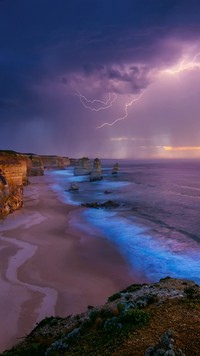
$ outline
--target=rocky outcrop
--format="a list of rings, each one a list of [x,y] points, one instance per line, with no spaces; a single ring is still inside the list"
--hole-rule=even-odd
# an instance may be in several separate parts
[[[17,209],[21,208],[23,204],[23,185],[26,185],[28,182],[27,176],[40,176],[44,174],[44,163],[46,168],[59,169],[63,169],[71,163],[67,157],[49,156],[41,156],[29,153],[23,154],[13,151],[0,151],[0,217],[7,215]]]
[[[27,158],[27,175],[30,176],[40,176],[44,175],[44,168],[42,160],[40,156],[39,155],[31,154],[25,154],[25,155]]]
[[[102,209],[115,208],[120,206],[121,205],[117,202],[110,200],[107,201],[102,203],[96,202],[85,203],[81,204],[81,206],[89,208]]]
[[[22,207],[23,203],[23,186],[26,182],[26,165],[24,159],[19,155],[14,152],[5,151],[1,151],[0,154],[0,216],[1,218],[5,216]]]
[[[116,293],[109,297],[107,303],[99,307],[88,306],[88,310],[84,313],[77,315],[71,315],[65,318],[57,317],[48,317],[40,322],[30,334],[19,344],[3,354],[7,356],[25,355],[80,355],[84,356],[89,355],[112,355],[116,356],[131,355],[139,356],[143,355],[154,356],[162,355],[181,356],[185,355],[198,356],[200,348],[200,287],[191,281],[185,280],[173,279],[168,277],[163,279],[159,283],[145,284],[133,284],[127,288]]]
[[[74,158],[70,158],[69,161],[70,159],[70,166],[74,166],[78,163],[78,159]]]
[[[84,157],[80,159],[75,163],[74,170],[74,175],[76,176],[89,175],[92,171],[92,162],[86,157]]]
[[[13,151],[0,151],[0,216],[1,218],[9,214],[23,206],[23,186],[27,184],[28,182],[27,176],[43,175],[44,173],[43,165],[40,157],[36,155],[28,154],[23,154]]]
[[[102,173],[101,170],[101,163],[99,159],[97,157],[95,160],[94,158],[92,173],[91,171],[90,179],[91,183],[93,181],[98,181],[103,179]]]
[[[119,168],[118,163],[115,163],[112,170],[112,175],[116,176],[118,174],[118,170]]]
[[[158,342],[154,347],[150,347],[146,350],[145,355],[146,356],[162,356],[160,355],[169,356],[186,356],[182,351],[181,349],[177,349],[175,346],[175,341],[173,333],[174,332],[170,329],[169,329],[159,338]]]
[[[68,157],[55,156],[45,155],[40,155],[40,157],[42,161],[44,168],[45,169],[57,169],[62,170],[69,166],[70,165],[70,161]]]
[[[70,192],[77,191],[79,190],[79,185],[75,182],[71,183],[69,188],[65,190]]]

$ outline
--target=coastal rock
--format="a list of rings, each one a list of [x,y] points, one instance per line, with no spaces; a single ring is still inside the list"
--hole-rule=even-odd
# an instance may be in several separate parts
[[[154,347],[150,347],[146,350],[145,355],[146,356],[157,356],[161,355],[168,356],[185,356],[181,349],[179,349],[175,348],[175,341],[173,337],[173,331],[170,329],[168,329],[160,338],[158,342]]]
[[[110,208],[115,208],[120,206],[121,205],[117,202],[115,202],[113,201],[109,200],[103,203],[96,202],[86,203],[81,204],[81,206],[89,208],[101,209]]]
[[[78,191],[79,189],[79,185],[77,183],[73,182],[73,184],[72,182],[69,189],[66,190],[69,191]]]
[[[44,175],[44,168],[42,160],[40,157],[40,156],[33,154],[26,154],[30,160],[31,165],[28,168],[27,175],[30,176],[40,176]]]
[[[78,159],[74,158],[69,158],[70,164],[70,166],[74,166],[78,163]]]
[[[103,179],[101,169],[101,163],[99,159],[97,157],[95,160],[94,158],[92,173],[91,171],[90,180],[91,182],[96,181],[102,180]]]
[[[74,175],[77,176],[89,175],[92,171],[92,162],[86,157],[84,157],[80,159],[75,163],[74,170]]]
[[[115,163],[112,170],[112,175],[116,176],[118,174],[118,170],[119,168],[118,163]]]
[[[23,203],[23,185],[25,180],[25,176],[26,166],[23,159],[21,159],[20,155],[15,154],[15,152],[9,152],[1,151],[0,154],[0,216],[1,218],[5,216],[22,207]]]
[[[40,155],[41,160],[44,167],[44,169],[55,169],[62,170],[69,166],[70,165],[70,161],[68,157],[64,157],[51,155]]]
[[[111,194],[111,191],[107,190],[106,191],[105,189],[104,194]]]

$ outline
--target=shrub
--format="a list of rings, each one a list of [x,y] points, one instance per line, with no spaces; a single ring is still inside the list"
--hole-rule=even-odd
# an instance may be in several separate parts
[[[186,295],[188,299],[195,299],[197,297],[197,293],[195,288],[191,287],[189,287],[185,289],[184,292]]]
[[[149,314],[146,312],[142,310],[131,308],[124,310],[119,317],[119,320],[123,323],[128,323],[133,325],[131,326],[142,326],[146,324],[148,322],[149,318]]]
[[[119,322],[119,318],[117,317],[113,317],[113,318],[106,320],[104,324],[104,330],[109,333],[113,333],[114,331],[114,333],[119,330],[122,329],[123,326],[122,323]]]
[[[131,285],[125,289],[120,292],[123,293],[132,293],[138,290],[140,290],[143,285],[146,285],[144,284],[133,284]]]
[[[108,298],[108,302],[110,302],[115,301],[115,300],[120,298],[121,296],[121,292],[120,294],[119,292],[114,294]]]

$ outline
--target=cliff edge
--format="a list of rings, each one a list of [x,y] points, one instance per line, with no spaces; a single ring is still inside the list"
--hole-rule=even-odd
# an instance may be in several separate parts
[[[0,218],[5,216],[22,207],[23,203],[23,186],[27,181],[27,168],[24,158],[14,152],[7,152],[1,151],[0,154]]]
[[[41,321],[29,335],[20,343],[9,351],[5,351],[2,355],[43,355],[47,356],[52,355],[113,355],[118,356],[129,355],[140,356],[144,355],[149,356],[167,355],[176,356],[195,356],[199,355],[200,345],[200,287],[191,281],[175,279],[169,277],[161,279],[159,283],[147,284],[134,284],[123,290],[109,297],[107,303],[100,307],[88,306],[88,310],[84,313],[77,315],[64,318],[56,317],[49,317]]]
[[[14,151],[8,150],[0,150],[0,219],[9,214],[22,207],[23,205],[23,186],[28,184],[28,176],[40,176],[44,175],[44,168],[51,169],[64,169],[69,166],[70,162],[68,157],[50,156],[38,155],[30,153],[19,153]]]

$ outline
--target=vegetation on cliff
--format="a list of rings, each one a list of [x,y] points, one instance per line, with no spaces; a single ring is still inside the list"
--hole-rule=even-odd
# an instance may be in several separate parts
[[[144,355],[148,356],[163,355],[199,355],[200,345],[200,287],[191,281],[172,279],[168,277],[153,284],[133,285],[111,296],[106,304],[100,307],[96,307],[88,306],[88,310],[82,314],[65,318],[55,317],[49,317],[40,322],[30,334],[18,345],[11,350],[3,352],[3,355],[7,356],[16,355],[43,355],[47,356],[56,355],[113,355],[117,356],[129,355],[140,356]]]

